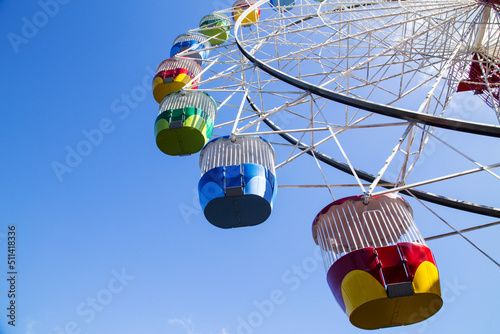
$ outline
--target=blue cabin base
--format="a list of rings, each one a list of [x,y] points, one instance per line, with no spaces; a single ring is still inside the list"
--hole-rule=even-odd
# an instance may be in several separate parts
[[[262,166],[255,164],[241,164],[243,165],[217,167],[210,170],[203,175],[199,183],[199,190],[200,202],[207,220],[213,225],[222,228],[231,228],[257,225],[262,223],[270,216],[277,187],[274,174]]]
[[[266,220],[270,216],[272,209],[271,204],[263,198],[257,195],[248,194],[236,197],[222,197],[214,199],[208,203],[204,210],[204,214],[207,220],[213,225],[217,227],[226,229],[240,227],[252,226],[260,224]]]

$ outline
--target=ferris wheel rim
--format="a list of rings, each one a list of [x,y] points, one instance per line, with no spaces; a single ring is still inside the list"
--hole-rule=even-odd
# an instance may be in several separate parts
[[[272,67],[266,64],[246,50],[239,38],[239,32],[241,28],[243,14],[235,23],[234,28],[234,37],[235,43],[240,51],[252,64],[273,77],[295,87],[329,100],[341,103],[345,105],[382,115],[404,120],[412,123],[416,123],[456,131],[492,137],[500,138],[500,126],[443,117],[420,113],[406,109],[358,98],[339,93],[294,77]],[[248,8],[244,13],[247,14],[255,7],[269,1],[267,0],[261,0]],[[315,14],[305,19],[313,18],[319,14]],[[389,0],[389,2],[399,2],[399,0]],[[297,21],[304,21],[303,17]]]

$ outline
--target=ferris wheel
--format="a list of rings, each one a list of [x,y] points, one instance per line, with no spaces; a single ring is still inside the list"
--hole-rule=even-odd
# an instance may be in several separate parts
[[[425,243],[411,219],[411,209],[400,200],[399,194],[491,217],[500,217],[496,191],[500,182],[500,98],[500,2],[496,0],[397,1],[329,0],[238,0],[232,7],[204,16],[197,27],[181,35],[173,42],[171,57],[159,65],[153,84],[154,97],[160,104],[160,113],[155,124],[156,140],[160,150],[170,155],[200,154],[200,200],[208,221],[223,228],[259,224],[269,216],[278,186],[295,188],[314,187],[335,201],[316,216],[314,236],[323,249],[328,268],[363,247],[398,246],[388,253],[413,254],[417,251],[401,241]],[[363,225],[356,215],[334,222],[333,214],[348,204],[357,207],[359,201],[385,212],[382,207],[401,207],[408,222],[394,221],[345,236],[345,230]],[[363,314],[383,304],[346,305],[340,293],[339,303],[358,319],[351,322],[361,328],[375,328],[405,324],[405,319],[399,322],[373,323]],[[430,286],[422,303],[439,302],[436,290]],[[400,297],[408,296],[408,287],[392,285],[390,291]],[[337,199],[338,188],[362,196]],[[236,213],[220,217],[229,201]],[[346,173],[350,183],[339,183],[338,170]],[[400,264],[407,276],[416,277],[407,264]],[[229,224],[238,219],[254,219],[253,223]],[[434,276],[434,265],[428,265],[426,270]],[[419,251],[433,261],[425,247]],[[344,234],[335,236],[334,225],[337,230],[342,229]],[[390,290],[382,272],[381,282]],[[482,201],[476,201],[478,191]]]
[[[284,7],[267,6],[267,1],[249,1],[253,6],[237,17],[233,8],[209,15],[183,39],[192,39],[189,34],[205,34],[214,37],[176,54],[177,60],[182,57],[195,59],[198,63],[184,66],[191,76],[172,90],[196,88],[207,93],[217,101],[218,116],[214,124],[214,134],[241,136],[279,134],[291,145],[276,169],[291,165],[298,156],[308,154],[354,176],[363,193],[374,194],[379,184],[388,187],[393,191],[409,189],[424,199],[483,214],[499,217],[500,211],[491,203],[474,203],[474,199],[441,193],[439,183],[450,178],[471,179],[477,174],[488,178],[487,185],[499,181],[493,169],[498,167],[498,141],[491,137],[500,137],[498,96],[500,81],[499,56],[500,50],[498,5],[493,2],[461,1],[371,1],[287,1],[283,1]],[[431,166],[429,155],[434,155],[437,145],[445,151],[454,151],[464,164],[451,166]],[[483,164],[474,157],[478,147],[489,147],[488,157]],[[359,142],[355,150],[345,151],[342,144]],[[417,190],[428,182],[432,191]],[[462,150],[467,146],[472,146],[472,153]],[[424,176],[417,177],[418,171],[425,171]],[[229,17],[242,18],[234,23]],[[205,53],[200,56],[200,45]],[[279,152],[287,150],[280,145]]]

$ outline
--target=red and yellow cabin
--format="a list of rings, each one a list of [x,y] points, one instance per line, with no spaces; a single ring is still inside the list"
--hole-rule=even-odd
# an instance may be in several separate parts
[[[232,7],[232,13],[234,21],[237,22],[241,15],[249,8],[258,1],[252,0],[237,0]],[[259,21],[260,17],[260,9],[261,8],[257,7],[246,15],[242,20],[241,25],[244,26],[250,26],[254,24]]]
[[[179,91],[188,84],[191,83],[191,89],[197,89],[196,85],[201,79],[202,67],[194,60],[186,58],[170,58],[163,61],[158,67],[152,83],[153,95],[156,101],[160,103],[167,94]]]
[[[389,194],[365,200],[364,196],[347,197],[334,202],[323,209],[316,217],[313,224],[313,236],[316,243],[321,247],[327,270],[327,281],[337,301],[354,326],[364,329],[373,329],[412,324],[425,320],[437,312],[443,305],[440,290],[439,274],[432,252],[426,245],[414,222],[412,210],[408,203],[399,195]]]

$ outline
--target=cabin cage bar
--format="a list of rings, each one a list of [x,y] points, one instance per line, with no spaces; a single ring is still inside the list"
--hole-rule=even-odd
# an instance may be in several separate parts
[[[157,74],[162,71],[166,71],[178,69],[185,69],[194,75],[192,77],[198,76],[202,70],[198,63],[188,58],[169,58],[160,63],[156,71]]]
[[[213,98],[208,94],[206,92],[194,90],[186,90],[172,93],[166,96],[162,101],[159,108],[159,114],[160,114],[168,110],[173,110],[185,108],[190,107],[196,108],[202,110],[213,120],[215,120],[217,115],[217,105]]]
[[[275,175],[275,154],[270,143],[259,137],[239,137],[235,139],[228,137],[222,137],[212,140],[203,150],[200,155],[200,166],[202,174],[216,167],[225,166],[239,165],[247,163],[261,165],[270,171]]]
[[[329,260],[325,265],[329,267],[343,255],[361,248],[370,247],[380,247],[394,245],[400,242],[413,242],[425,245],[425,242],[415,223],[412,210],[408,203],[401,197],[396,195],[388,195],[370,199],[368,204],[364,204],[361,195],[336,201],[325,208],[316,218],[314,224],[313,236]]]

